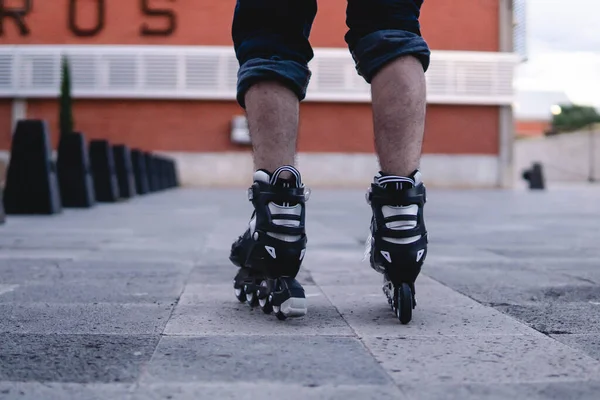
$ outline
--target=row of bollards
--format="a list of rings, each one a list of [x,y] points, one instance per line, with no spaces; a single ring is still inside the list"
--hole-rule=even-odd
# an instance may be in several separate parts
[[[17,125],[13,136],[4,192],[1,203],[4,208],[3,213],[0,206],[0,223],[4,218],[4,214],[59,214],[63,208],[90,208],[100,201],[109,203],[126,200],[135,196],[161,191],[179,186],[176,168],[174,160],[120,144],[112,145],[108,140],[91,140],[87,146],[84,134],[76,132],[62,135],[58,145],[56,162],[53,161],[48,128],[44,120],[20,120]]]

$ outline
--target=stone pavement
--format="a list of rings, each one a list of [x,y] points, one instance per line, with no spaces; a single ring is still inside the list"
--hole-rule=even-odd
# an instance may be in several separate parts
[[[600,188],[582,187],[535,193],[520,191],[430,191],[425,215],[431,236],[430,252],[423,274],[417,282],[417,308],[408,326],[398,324],[381,291],[381,277],[361,261],[370,214],[362,191],[315,190],[308,205],[309,247],[300,279],[309,294],[309,314],[303,319],[282,321],[235,301],[231,281],[236,269],[226,260],[231,241],[245,228],[251,209],[243,189],[183,189],[151,195],[114,205],[100,205],[92,210],[66,210],[62,215],[47,217],[12,217],[0,229],[0,399],[287,399],[599,399],[600,386],[600,249],[597,228],[600,218]]]

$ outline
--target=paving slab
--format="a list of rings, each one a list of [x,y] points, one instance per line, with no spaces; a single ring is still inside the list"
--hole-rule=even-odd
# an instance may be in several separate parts
[[[0,289],[0,303],[33,303],[37,302],[50,303],[170,303],[176,301],[183,290],[185,279],[189,272],[192,264],[170,263],[155,263],[93,261],[39,260],[15,259],[17,260],[0,260],[0,273],[5,283],[13,285],[13,289],[4,293]]]
[[[234,385],[227,383],[207,384],[189,383],[141,385],[134,393],[131,400],[187,400],[210,399],[237,400],[255,400],[259,398],[298,400],[312,399],[317,400],[404,400],[409,398],[393,385],[300,385],[292,383],[282,383],[278,384],[270,382],[252,383],[238,382]]]
[[[100,383],[121,382],[135,382],[140,375],[143,365],[149,361],[159,340],[159,336],[113,335],[67,335],[0,334],[0,381],[41,382]]]
[[[510,304],[543,303],[548,301],[564,300],[567,295],[576,301],[600,299],[600,293],[599,286],[592,281],[579,277],[581,271],[597,269],[597,265],[591,265],[587,263],[578,263],[578,268],[571,268],[567,271],[564,262],[561,267],[553,263],[506,259],[485,261],[471,260],[458,262],[454,260],[438,260],[429,262],[424,269],[425,273],[442,283],[485,304]],[[582,293],[586,298],[581,298]]]
[[[0,304],[0,333],[37,334],[132,334],[136,335],[147,334],[158,334],[162,333],[175,304],[125,304],[103,303],[94,304],[34,303]]]
[[[533,331],[525,325],[497,311],[484,306],[439,284],[421,277],[422,284],[417,284],[417,306],[413,311],[413,319],[409,325],[401,325],[388,304],[387,300],[380,287],[352,286],[322,286],[321,288],[355,332],[360,336],[379,336],[466,335],[516,335],[531,334]]]
[[[496,308],[525,322],[533,328],[541,332],[551,334],[579,334],[600,333],[600,305],[588,302],[576,302],[566,303],[549,302],[540,304],[506,305],[497,306]]]
[[[600,364],[588,356],[542,335],[515,335],[485,336],[429,336],[389,338],[385,337],[369,337],[363,338],[365,345],[399,385],[425,385],[439,383],[517,383],[559,380],[593,380],[598,378],[600,371]]]
[[[195,264],[186,280],[187,285],[213,285],[224,284],[228,285],[232,288],[234,278],[239,269],[226,258],[230,255],[227,252],[227,255],[223,257],[217,262],[212,263],[205,260],[200,261]],[[311,274],[307,268],[302,268],[296,277],[303,286],[308,285],[314,285],[314,281]]]
[[[252,308],[247,304],[239,302],[234,296],[232,283],[230,283],[218,285],[206,285],[188,284],[164,332],[167,335],[192,335],[196,336],[233,334],[238,335],[297,335],[301,334],[312,335],[337,335],[344,336],[354,334],[346,322],[317,286],[304,286],[309,310],[308,314],[303,318],[280,321],[273,314],[267,315],[262,312],[259,307]]]
[[[402,392],[411,400],[499,400],[516,399],[539,400],[596,400],[600,391],[600,380],[598,381],[573,381],[539,382],[516,384],[498,384],[494,383],[480,384],[454,384],[420,385],[401,385]]]
[[[60,383],[46,382],[41,383],[33,382],[0,382],[0,399],[5,400],[63,400],[67,399],[88,400],[130,400],[135,384],[93,384]]]
[[[583,351],[587,354],[596,359],[600,361],[600,334],[562,334],[558,335],[549,335],[553,338],[567,345],[572,347]]]
[[[312,336],[278,336],[271,335],[250,337],[240,336],[180,337],[163,337],[142,379],[142,383],[149,382],[226,382],[233,383],[248,382],[257,383],[261,382],[299,384],[312,386],[345,384],[350,385],[370,384],[375,385],[384,385],[392,383],[387,374],[370,355],[361,342],[355,338]]]

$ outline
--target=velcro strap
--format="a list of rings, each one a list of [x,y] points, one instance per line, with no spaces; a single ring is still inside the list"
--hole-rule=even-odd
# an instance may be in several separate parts
[[[418,205],[422,206],[425,202],[425,190],[423,186],[420,186],[412,188],[399,190],[393,190],[384,188],[372,183],[368,198],[371,203],[378,206],[389,205],[405,206],[412,205]]]
[[[417,215],[414,215],[402,214],[400,215],[396,215],[385,217],[384,218],[383,222],[386,223],[402,221],[418,221],[418,219]]]
[[[271,214],[271,219],[274,220],[286,220],[301,221],[301,217],[300,215],[286,214]]]
[[[305,199],[304,188],[288,188],[273,186],[267,184],[255,183],[252,187],[252,192],[251,201],[265,204],[270,202],[279,203],[304,203]]]
[[[277,233],[287,235],[300,236],[304,233],[304,229],[302,226],[296,227],[279,225],[271,223],[267,226],[261,225],[263,224],[257,225],[257,229],[258,229],[272,233]]]

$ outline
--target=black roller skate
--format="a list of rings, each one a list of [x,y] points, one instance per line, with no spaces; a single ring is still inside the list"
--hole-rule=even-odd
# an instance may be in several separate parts
[[[371,224],[371,234],[367,242],[367,254],[370,254],[371,267],[384,276],[383,290],[391,307],[402,324],[408,324],[412,318],[412,310],[416,307],[415,292],[415,283],[427,254],[428,238],[423,216],[423,210],[426,200],[426,190],[421,180],[421,174],[418,170],[409,177],[403,177],[380,174],[375,177],[374,182],[367,194],[367,201],[371,206],[373,213]]]
[[[262,169],[254,173],[254,183],[247,193],[254,209],[248,229],[232,246],[230,260],[240,269],[234,280],[235,297],[241,302],[246,302],[253,307],[259,305],[263,312],[269,314],[273,312],[281,320],[291,317],[300,317],[306,315],[307,307],[304,289],[296,279],[305,253],[307,240],[305,232],[305,203],[308,199],[309,192],[302,183],[300,174],[294,167],[284,166],[276,170],[272,175]],[[290,172],[292,179],[280,179],[281,172]]]

